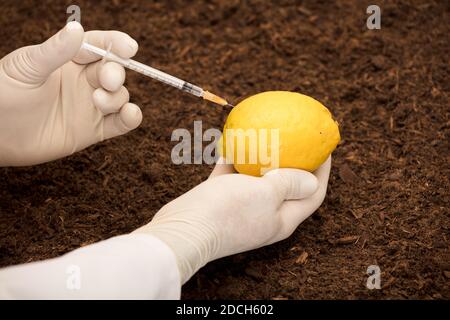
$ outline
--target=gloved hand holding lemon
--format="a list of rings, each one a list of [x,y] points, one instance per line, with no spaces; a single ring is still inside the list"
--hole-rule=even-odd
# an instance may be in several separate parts
[[[222,137],[219,143],[219,153],[226,159],[227,163],[232,163],[238,172],[254,176],[261,176],[268,170],[276,168],[293,168],[306,170],[311,172],[315,170],[326,160],[336,147],[340,140],[340,135],[337,122],[333,120],[331,113],[326,107],[316,100],[300,93],[281,91],[270,91],[261,93],[245,99],[232,109],[226,121]]]
[[[175,254],[182,283],[186,282],[200,268],[208,262],[233,254],[255,249],[285,239],[293,233],[297,226],[317,210],[325,198],[331,164],[330,154],[336,146],[340,139],[337,125],[327,108],[312,98],[296,93],[279,91],[262,93],[248,98],[233,108],[227,119],[219,152],[224,156],[230,157],[236,170],[242,174],[232,174],[233,168],[220,162],[215,166],[210,178],[165,206],[157,213],[152,221],[134,232],[147,234],[157,238],[168,245]],[[275,167],[288,169],[272,170],[266,175],[264,171]],[[297,168],[311,171],[315,170],[314,174],[300,170],[293,170],[288,168]],[[241,162],[239,151],[245,156]],[[267,158],[273,162],[267,163]],[[264,155],[267,150],[269,156]],[[252,177],[264,175],[260,178]]]

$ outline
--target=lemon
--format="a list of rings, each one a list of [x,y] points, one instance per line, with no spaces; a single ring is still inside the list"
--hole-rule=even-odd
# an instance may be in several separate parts
[[[336,147],[340,140],[340,135],[337,122],[333,120],[331,113],[326,107],[316,100],[310,97],[299,93],[282,91],[271,91],[254,95],[244,100],[232,109],[225,123],[223,134],[218,146],[219,153],[228,161],[233,163],[236,170],[241,173],[259,177],[272,168],[295,168],[312,171],[318,168],[328,157]]]

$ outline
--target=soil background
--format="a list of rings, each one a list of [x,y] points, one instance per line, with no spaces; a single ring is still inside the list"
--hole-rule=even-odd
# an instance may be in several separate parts
[[[450,256],[449,249],[449,129],[450,1],[376,1],[382,10],[381,30],[368,30],[366,9],[373,1],[230,1],[76,1],[82,11],[82,22],[86,30],[115,29],[129,33],[141,44],[136,59],[213,90],[235,103],[248,96],[267,90],[290,90],[310,95],[324,103],[339,121],[342,141],[335,152],[327,197],[319,210],[300,226],[289,239],[269,247],[222,259],[206,266],[182,289],[184,299],[413,299],[449,299]],[[144,119],[140,128],[125,136],[98,144],[65,159],[33,167],[0,169],[0,267],[55,257],[73,249],[128,232],[148,222],[160,207],[206,179],[212,167],[207,165],[173,165],[169,154],[175,143],[169,140],[175,127],[193,130],[193,120],[203,120],[203,129],[223,127],[228,112],[131,72],[127,72],[127,85],[133,101],[143,108]],[[66,9],[72,1],[0,1],[0,57],[20,47],[41,42],[59,30],[67,18]],[[382,290],[367,290],[366,283],[368,265],[378,265],[381,269]]]

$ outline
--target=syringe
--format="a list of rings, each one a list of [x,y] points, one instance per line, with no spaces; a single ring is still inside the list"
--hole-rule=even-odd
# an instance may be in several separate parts
[[[163,72],[154,68],[131,59],[124,59],[116,55],[109,50],[105,50],[84,42],[82,48],[103,57],[108,61],[112,61],[118,63],[127,68],[135,71],[169,85],[196,96],[223,106],[232,107],[234,105],[229,104],[226,100],[201,88],[202,87],[197,86],[185,81]]]

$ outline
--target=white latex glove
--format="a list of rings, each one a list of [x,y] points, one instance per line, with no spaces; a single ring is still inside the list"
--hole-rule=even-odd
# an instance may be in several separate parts
[[[313,213],[321,204],[325,197],[331,164],[331,157],[313,174],[302,170],[290,169],[278,169],[270,171],[262,177],[256,177],[234,173],[232,165],[217,164],[209,179],[166,205],[157,213],[151,222],[135,231],[148,234],[158,238],[167,244],[175,253],[183,285],[198,269],[212,260],[265,246],[287,238],[293,233],[297,226]]]
[[[13,166],[32,165],[64,157],[100,141],[123,134],[137,127],[143,118],[139,106],[129,103],[129,93],[123,85],[125,78],[124,67],[112,62],[103,63],[98,56],[80,49],[83,40],[96,46],[106,49],[111,43],[113,52],[124,58],[131,58],[138,50],[138,43],[126,34],[116,31],[93,31],[84,33],[82,26],[76,22],[70,22],[58,33],[42,44],[20,48],[0,60],[0,166]]]

